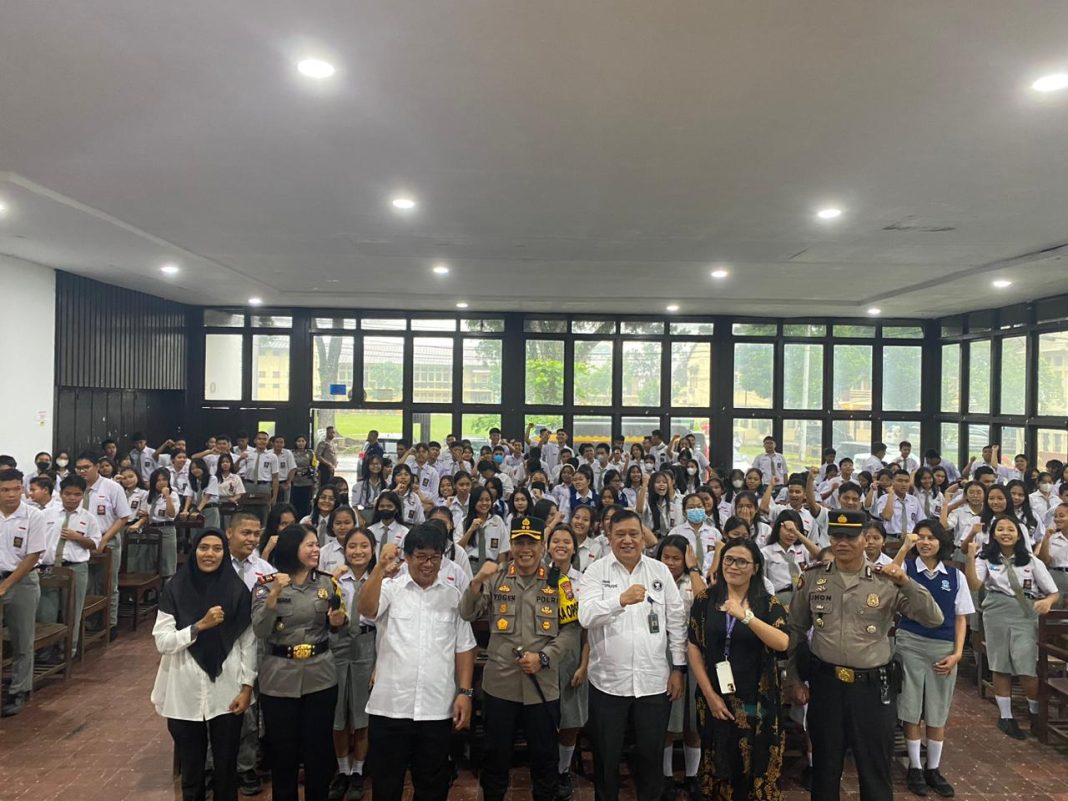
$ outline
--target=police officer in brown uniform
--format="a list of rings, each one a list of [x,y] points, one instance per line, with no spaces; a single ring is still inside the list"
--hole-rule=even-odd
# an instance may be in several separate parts
[[[515,517],[510,537],[512,560],[504,569],[487,560],[472,580],[460,603],[460,616],[469,621],[485,617],[490,623],[489,658],[483,677],[484,761],[480,776],[485,801],[502,801],[507,790],[516,728],[521,725],[527,738],[534,801],[553,801],[557,779],[557,733],[559,714],[558,657],[578,645],[579,633],[576,592],[565,575],[553,587],[549,581],[549,570],[543,565],[545,521],[531,517]]]
[[[895,696],[900,683],[888,635],[898,612],[931,628],[942,624],[942,612],[930,594],[895,563],[876,568],[866,560],[861,532],[866,517],[862,512],[834,510],[829,513],[829,534],[835,559],[825,567],[808,571],[802,576],[791,606],[789,626],[791,638],[787,668],[787,695],[796,703],[810,702],[807,721],[813,750],[812,800],[838,801],[845,749],[852,749],[858,773],[861,801],[882,801],[892,799],[891,764],[896,707]]]

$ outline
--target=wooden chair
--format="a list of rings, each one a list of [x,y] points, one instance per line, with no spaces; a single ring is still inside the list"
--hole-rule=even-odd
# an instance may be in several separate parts
[[[90,560],[90,571],[103,571],[103,580],[102,595],[86,595],[80,623],[81,628],[79,639],[80,644],[76,658],[79,662],[91,644],[99,643],[106,649],[110,641],[110,607],[113,588],[112,577],[113,551],[106,548],[104,554],[93,554]],[[88,630],[87,623],[95,615],[100,615],[100,629],[95,631]]]
[[[178,519],[174,521],[174,527],[176,532],[177,564],[179,567],[187,561],[191,553],[191,547],[193,532],[204,527],[204,520],[201,516],[196,518]]]
[[[1068,660],[1068,646],[1065,641],[1068,631],[1068,610],[1054,610],[1039,618],[1039,633],[1038,637],[1039,655],[1037,670],[1039,682],[1038,738],[1045,744],[1062,745],[1068,742],[1068,716],[1064,713],[1068,702],[1068,679],[1065,675],[1065,664]]]
[[[162,590],[161,561],[162,552],[161,541],[161,532],[156,528],[150,527],[142,531],[126,534],[122,557],[122,565],[119,577],[120,605],[120,615],[130,616],[132,630],[136,631],[141,618],[149,616],[155,611]],[[155,568],[150,572],[128,572],[128,558],[132,550],[131,546],[146,547],[152,549],[154,556],[151,561]],[[147,595],[151,592],[155,592],[155,602],[150,602]]]
[[[54,623],[37,623],[35,627],[34,650],[35,654],[46,648],[62,644],[62,658],[59,662],[44,664],[36,658],[34,664],[34,685],[39,680],[63,673],[64,681],[70,678],[72,663],[73,635],[80,622],[74,619],[76,603],[75,592],[76,583],[73,570],[59,566],[55,566],[40,574],[40,585],[42,590],[56,589],[60,592],[62,600],[61,611],[62,622]]]
[[[237,509],[243,512],[249,512],[256,515],[261,521],[265,521],[270,508],[270,497],[263,495],[250,495],[246,494],[242,499]]]

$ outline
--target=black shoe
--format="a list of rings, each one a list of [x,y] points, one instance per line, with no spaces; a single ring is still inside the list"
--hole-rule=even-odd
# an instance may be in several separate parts
[[[29,698],[29,692],[20,692],[9,697],[9,703],[3,706],[0,710],[0,717],[11,717],[20,713],[25,706]]]
[[[703,797],[703,793],[700,782],[698,777],[694,776],[686,776],[684,787],[691,801],[702,801]]]
[[[345,801],[360,801],[363,797],[365,792],[364,787],[364,776],[360,773],[354,773],[349,775],[349,781],[348,790],[345,796]]]
[[[954,789],[937,769],[927,769],[923,771],[924,779],[927,785],[933,789],[940,796],[949,798],[955,795]]]
[[[1019,727],[1015,718],[999,718],[997,726],[1000,730],[1012,738],[1019,740],[1025,740],[1026,736]]]
[[[259,795],[262,791],[262,783],[254,769],[240,774],[239,778],[240,782],[239,790],[241,795],[250,796]]]
[[[803,769],[800,776],[800,782],[805,790],[811,791],[813,768],[811,765],[806,765]]]
[[[329,801],[341,801],[345,796],[348,790],[349,784],[349,775],[338,772],[335,776],[330,785],[328,793],[328,797]]]
[[[113,642],[118,638],[119,634],[119,630],[118,626],[114,626],[110,628],[109,635],[109,642]]]
[[[927,796],[928,792],[926,783],[924,779],[924,772],[919,768],[910,768],[907,769],[906,782],[909,791],[918,796]]]
[[[661,796],[661,801],[675,801],[677,790],[677,786],[673,778],[674,777],[663,777],[664,785]]]
[[[1029,716],[1030,732],[1033,736],[1037,737],[1039,733],[1039,718],[1038,713],[1033,713],[1029,712],[1028,715]]]
[[[570,801],[573,795],[573,790],[570,771],[569,770],[560,774],[559,777],[555,797],[557,801]]]

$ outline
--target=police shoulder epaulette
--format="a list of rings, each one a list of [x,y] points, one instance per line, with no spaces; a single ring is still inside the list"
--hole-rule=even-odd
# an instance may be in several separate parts
[[[824,566],[822,562],[816,562],[805,565],[802,569],[802,572],[808,572],[814,570],[820,569]]]

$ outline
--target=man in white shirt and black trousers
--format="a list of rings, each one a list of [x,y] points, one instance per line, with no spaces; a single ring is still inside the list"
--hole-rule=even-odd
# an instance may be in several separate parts
[[[636,744],[635,781],[638,801],[658,801],[661,795],[663,746],[672,701],[680,697],[685,684],[687,619],[682,598],[667,566],[643,554],[642,525],[639,516],[630,509],[615,514],[610,535],[611,555],[593,562],[583,575],[579,593],[579,623],[588,630],[590,653],[588,675],[590,683],[588,729],[593,745],[595,790],[598,801],[618,801],[619,768],[628,721],[633,724]]]

